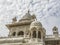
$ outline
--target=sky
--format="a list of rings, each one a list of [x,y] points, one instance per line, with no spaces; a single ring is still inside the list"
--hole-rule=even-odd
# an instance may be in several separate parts
[[[20,19],[27,13],[28,9],[30,12],[30,14],[35,14],[37,18],[37,20],[41,22],[43,26],[46,30],[46,34],[48,35],[52,35],[53,34],[52,29],[55,25],[56,27],[57,25],[58,29],[60,35],[60,7],[59,3],[60,5],[60,0],[0,0],[0,37],[7,37],[9,33],[9,31],[7,27],[4,25],[11,23],[12,21],[12,17],[13,19],[16,15],[18,21]]]

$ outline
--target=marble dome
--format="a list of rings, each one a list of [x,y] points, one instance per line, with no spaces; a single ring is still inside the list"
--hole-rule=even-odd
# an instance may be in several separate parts
[[[42,26],[41,22],[37,21],[33,21],[30,26],[30,28],[35,27],[42,27]]]

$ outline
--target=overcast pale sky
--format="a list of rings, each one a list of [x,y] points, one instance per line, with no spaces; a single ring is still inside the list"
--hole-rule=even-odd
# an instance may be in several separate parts
[[[11,23],[12,18],[16,16],[18,20],[28,11],[29,8],[31,14],[35,14],[37,18],[42,24],[43,26],[46,30],[46,34],[50,35],[49,34],[51,35],[52,33],[52,28],[55,26],[57,26],[60,34],[60,7],[59,3],[60,5],[60,0],[0,0],[0,37],[3,36],[1,37],[8,36],[9,31],[7,27],[5,25],[9,23]]]

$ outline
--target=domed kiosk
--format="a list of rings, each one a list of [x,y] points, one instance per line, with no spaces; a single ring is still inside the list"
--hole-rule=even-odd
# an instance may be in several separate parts
[[[30,26],[30,29],[32,41],[36,42],[34,41],[39,42],[43,42],[45,36],[45,32],[46,32],[41,23],[42,22],[40,22],[36,20],[32,22]]]

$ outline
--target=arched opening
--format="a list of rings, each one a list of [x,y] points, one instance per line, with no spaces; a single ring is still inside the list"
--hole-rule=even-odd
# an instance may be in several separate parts
[[[18,36],[23,35],[25,34],[23,33],[25,32],[21,31],[19,33],[18,31]]]
[[[13,32],[12,35],[15,36],[16,34],[16,32]]]
[[[36,38],[36,31],[33,31],[33,38]]]
[[[42,32],[38,31],[38,38],[42,39],[41,38],[41,33]]]

